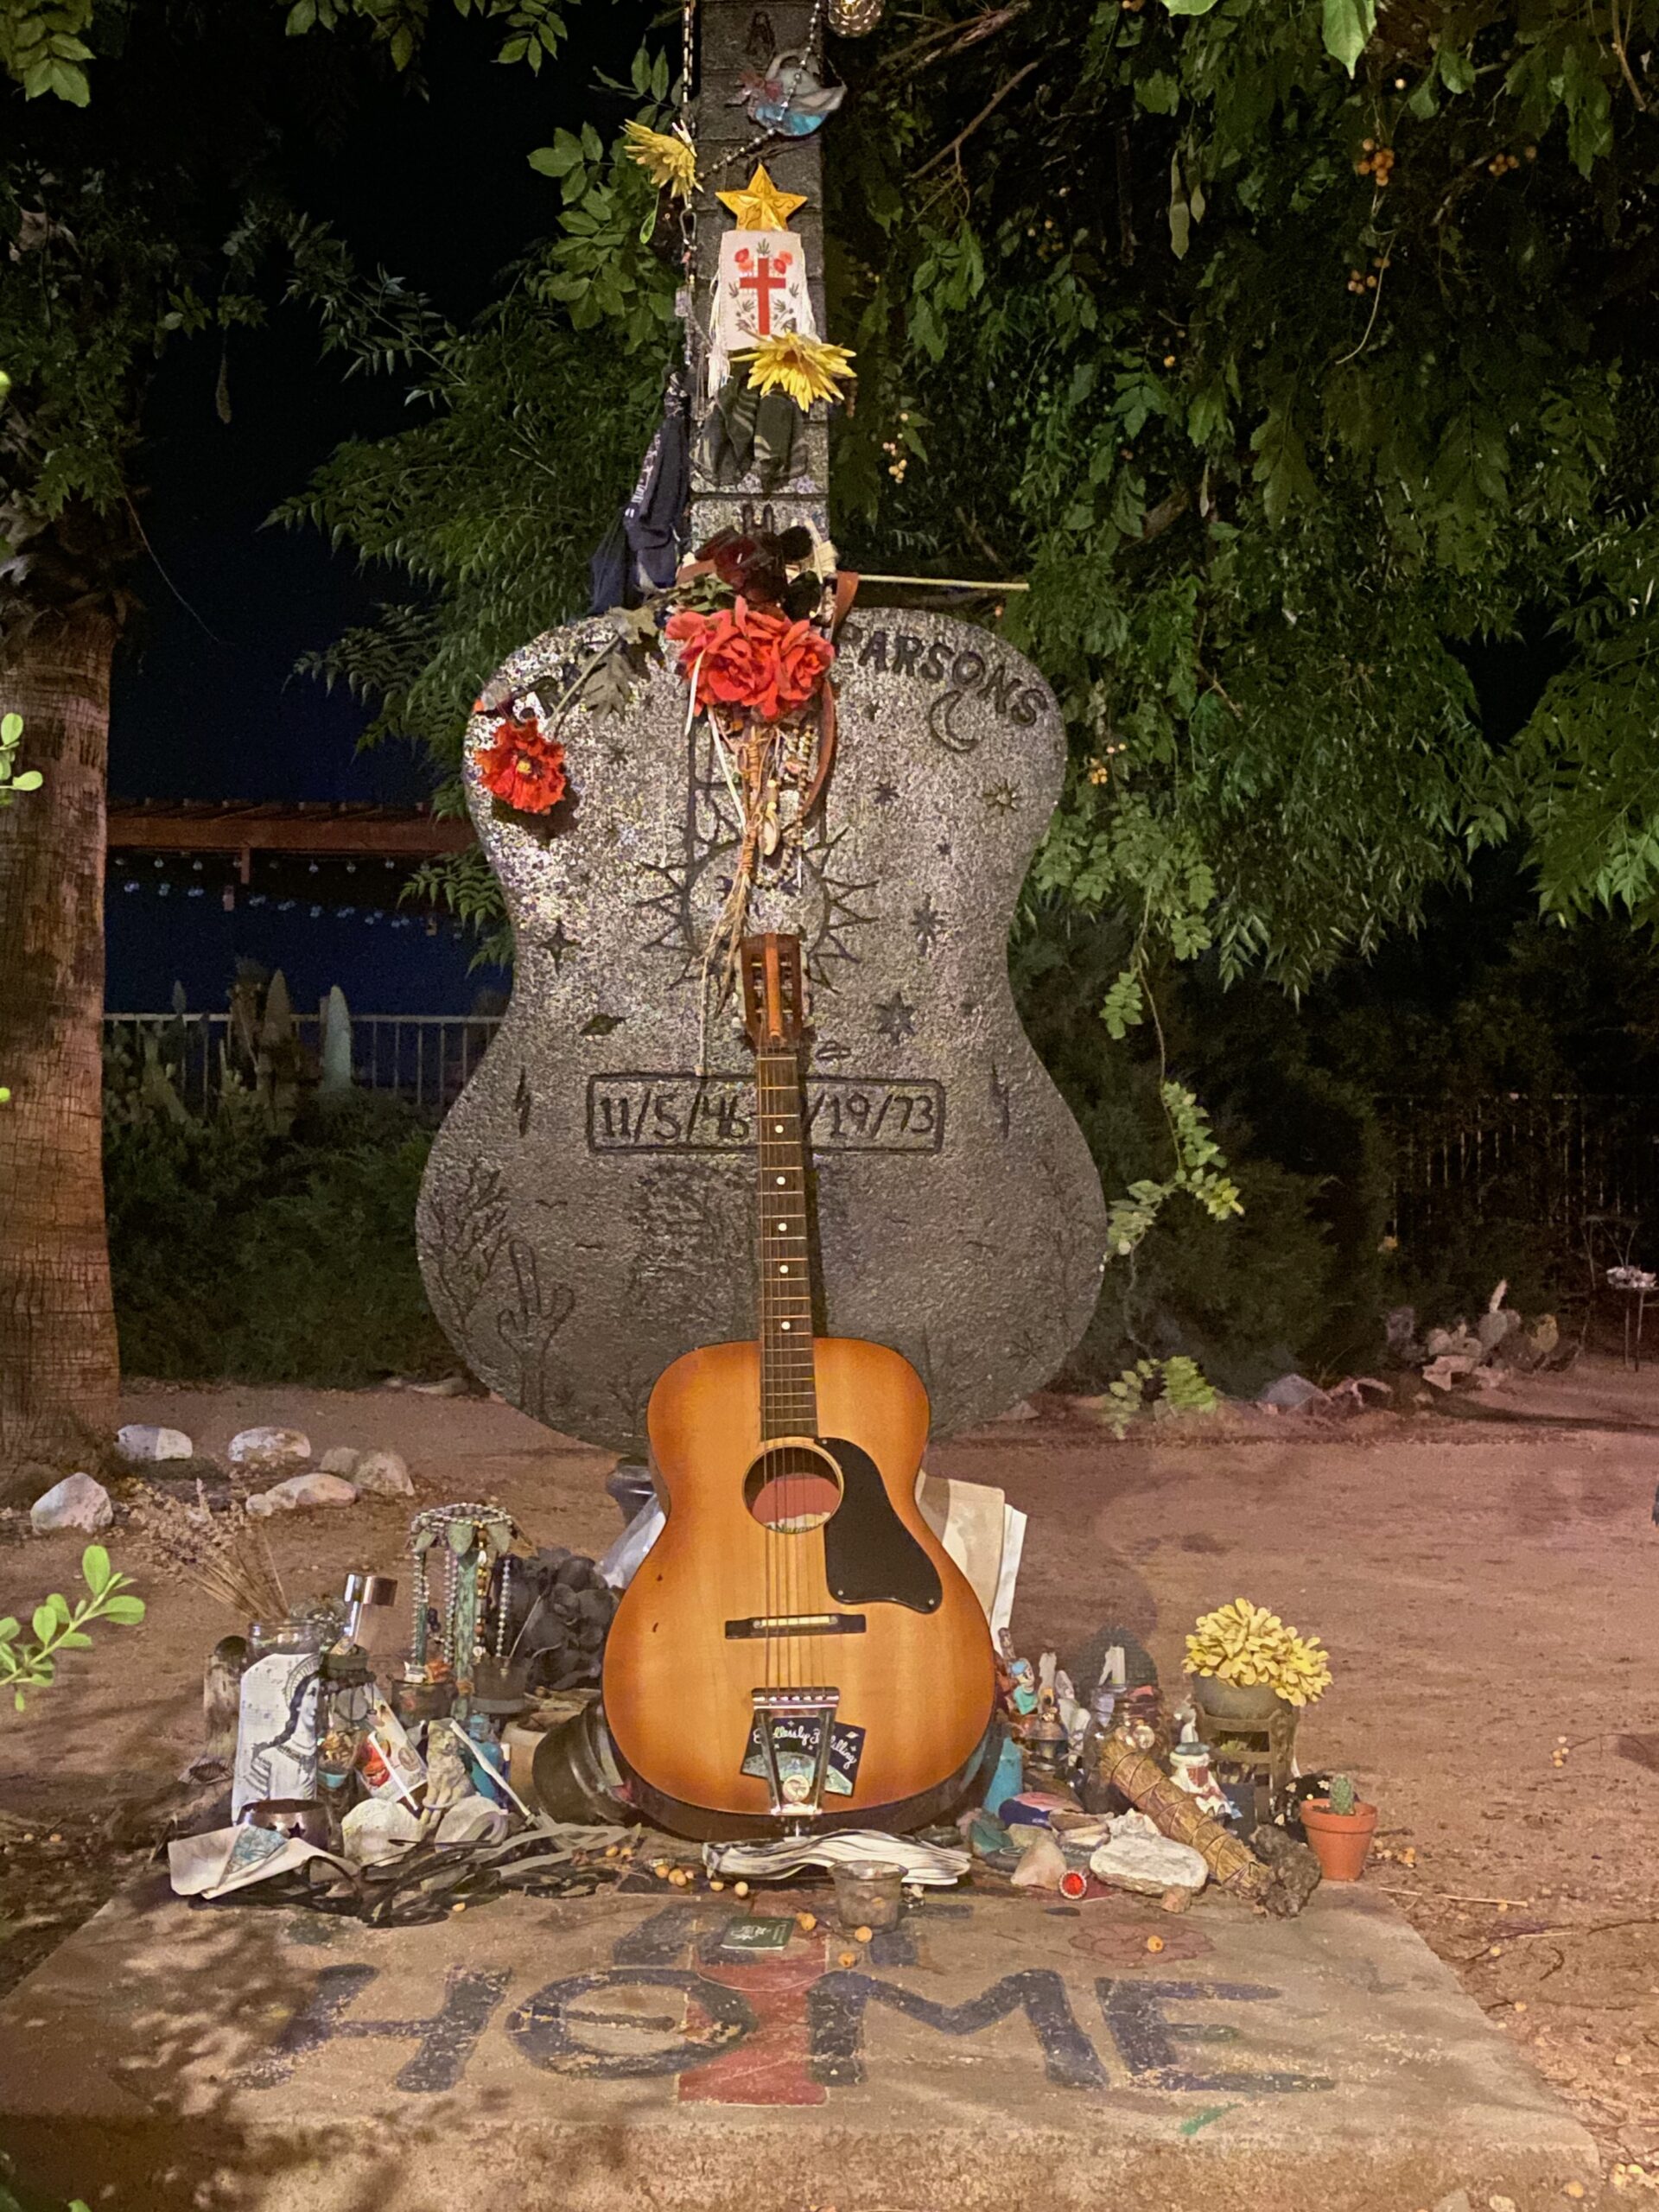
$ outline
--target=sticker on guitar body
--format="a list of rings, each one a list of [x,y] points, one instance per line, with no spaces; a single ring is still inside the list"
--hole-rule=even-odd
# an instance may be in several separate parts
[[[741,1151],[754,1142],[753,1077],[664,1072],[594,1075],[588,1081],[587,1141],[591,1152]],[[945,1102],[944,1085],[933,1079],[837,1076],[810,1078],[806,1088],[807,1138],[815,1151],[938,1152],[943,1145]]]
[[[819,1748],[817,1719],[811,1716],[790,1717],[775,1715],[771,1727],[779,1778],[786,1795],[792,1795],[790,1784],[810,1785],[816,1770]],[[824,1778],[825,1795],[850,1796],[855,1788],[865,1735],[864,1728],[837,1723],[831,1724]],[[744,1774],[766,1779],[767,1767],[760,1719],[756,1718],[741,1770]]]

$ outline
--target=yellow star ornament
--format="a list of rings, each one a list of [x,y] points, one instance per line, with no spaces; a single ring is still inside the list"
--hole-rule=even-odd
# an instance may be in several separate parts
[[[743,230],[786,232],[790,215],[805,204],[805,196],[782,192],[773,184],[764,164],[757,166],[747,189],[720,192],[715,195],[736,219],[738,227]]]

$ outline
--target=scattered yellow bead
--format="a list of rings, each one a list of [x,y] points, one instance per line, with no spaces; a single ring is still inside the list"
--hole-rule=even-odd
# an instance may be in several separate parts
[[[1150,1953],[1155,1954],[1161,1953],[1166,1948],[1164,1937],[1154,1935],[1146,1939],[1145,1948]]]
[[[854,1929],[854,1939],[857,1943],[868,1945],[873,1939],[873,1930],[868,1925],[861,1925]]]
[[[740,1880],[734,1885],[734,1893],[740,1897],[746,1897],[751,1893],[749,1883]]]
[[[1564,2193],[1569,2197],[1576,2200],[1583,2198],[1586,2193],[1585,2184],[1575,2180],[1566,2184]]]
[[[849,1951],[842,1951],[838,1957],[838,1964],[844,1968],[855,1967],[858,1962],[856,1954]]]
[[[715,1878],[710,1880],[709,1888],[715,1891],[723,1891],[725,1885],[723,1879]]]
[[[796,1918],[798,1927],[802,1933],[808,1934],[813,1931],[817,1924],[816,1915],[809,1911],[803,1911],[797,1914]]]

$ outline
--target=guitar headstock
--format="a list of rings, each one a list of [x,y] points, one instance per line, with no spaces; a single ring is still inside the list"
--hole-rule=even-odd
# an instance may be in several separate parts
[[[802,1045],[808,1033],[804,974],[800,938],[773,932],[745,938],[740,950],[747,1035],[755,1052],[793,1052]]]

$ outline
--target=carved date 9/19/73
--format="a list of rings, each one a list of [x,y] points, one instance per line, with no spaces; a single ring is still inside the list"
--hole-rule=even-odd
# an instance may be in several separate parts
[[[588,1145],[592,1152],[743,1151],[755,1141],[751,1077],[664,1072],[595,1075],[589,1078],[587,1107]],[[938,1153],[943,1145],[945,1101],[943,1084],[929,1079],[837,1076],[810,1077],[806,1088],[808,1141],[816,1152]]]

